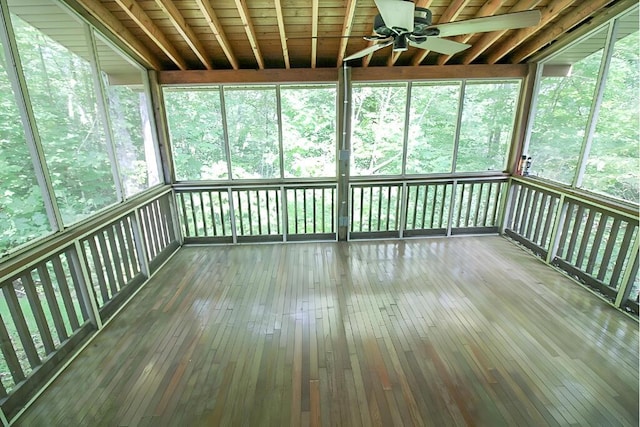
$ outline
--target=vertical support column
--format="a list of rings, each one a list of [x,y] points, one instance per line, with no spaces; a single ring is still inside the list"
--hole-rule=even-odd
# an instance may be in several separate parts
[[[456,123],[455,131],[454,136],[454,144],[452,160],[451,173],[455,173],[457,164],[457,158],[459,142],[459,138],[461,129],[462,113],[464,103],[464,99],[466,87],[466,80],[462,80],[460,89],[460,93],[458,103],[458,107]]]
[[[86,263],[86,259],[84,255],[79,241],[76,239],[73,250],[69,250],[71,267],[70,268],[74,269],[79,282],[79,286],[84,304],[88,309],[90,320],[96,327],[98,330],[102,328],[103,324],[99,312],[93,288],[90,284],[91,282]]]
[[[176,181],[172,158],[169,134],[164,105],[164,100],[162,90],[158,82],[157,76],[157,72],[149,70],[148,74],[151,97],[151,101],[153,108],[153,116],[155,124],[159,151],[163,175],[163,180],[165,184],[171,184]]]
[[[508,173],[513,175],[517,170],[521,155],[527,152],[530,141],[533,119],[537,106],[538,92],[543,66],[537,63],[531,63],[529,66],[527,76],[524,80],[520,93],[515,126],[509,151],[506,169]]]
[[[47,216],[53,231],[63,230],[64,226],[53,188],[42,145],[36,124],[35,116],[31,105],[26,82],[10,18],[9,8],[6,0],[0,0],[0,40],[3,45],[8,75],[15,97],[25,135],[26,142],[38,184],[41,190]]]
[[[115,142],[113,136],[108,105],[108,99],[104,82],[101,76],[98,60],[95,37],[90,26],[87,23],[83,24],[86,42],[89,47],[91,70],[95,96],[98,109],[98,113],[104,129],[106,142],[106,148],[111,167],[112,174],[115,186],[117,201],[123,201],[125,197],[125,193],[118,162]]]
[[[223,131],[224,145],[227,166],[228,176],[228,180],[232,180],[232,171],[230,153],[229,139],[228,134],[228,128],[225,103],[224,88],[220,86],[219,92],[221,111]]]
[[[609,27],[606,42],[604,47],[603,56],[600,66],[595,90],[594,99],[592,103],[590,113],[579,159],[579,162],[573,182],[573,187],[580,187],[582,184],[587,162],[589,156],[594,134],[596,129],[597,123],[606,85],[607,76],[609,70],[618,27],[618,19],[613,22],[609,23]]]
[[[338,129],[339,133],[338,144],[338,168],[337,172],[338,188],[337,200],[338,204],[337,208],[338,216],[338,241],[345,241],[348,239],[349,227],[349,192],[350,170],[351,144],[351,69],[345,65],[339,72],[338,87]]]

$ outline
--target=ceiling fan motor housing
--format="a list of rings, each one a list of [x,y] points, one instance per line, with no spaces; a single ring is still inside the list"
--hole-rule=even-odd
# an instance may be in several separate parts
[[[432,14],[430,10],[425,8],[416,7],[414,11],[414,28],[411,34],[415,36],[423,36],[434,35],[434,29],[427,29],[432,23]],[[390,37],[409,32],[405,31],[401,31],[397,28],[393,29],[387,27],[381,15],[379,14],[374,17],[374,23],[373,28],[375,33],[382,37]]]

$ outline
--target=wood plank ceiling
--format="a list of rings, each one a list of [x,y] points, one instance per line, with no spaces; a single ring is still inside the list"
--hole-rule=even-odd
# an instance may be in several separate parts
[[[138,0],[74,0],[108,28],[112,28],[120,39],[145,59],[154,68],[164,70],[322,68],[342,66],[343,58],[371,44],[361,37],[372,34],[372,23],[377,11],[373,0]],[[433,14],[433,24],[534,9],[540,10],[542,18],[539,26],[523,29],[457,36],[453,40],[471,44],[471,48],[451,57],[410,47],[408,51],[396,54],[389,48],[382,49],[369,56],[349,62],[354,67],[469,64],[523,63],[534,54],[565,37],[579,26],[587,24],[616,3],[633,3],[625,0],[415,0],[416,6],[429,8]]]

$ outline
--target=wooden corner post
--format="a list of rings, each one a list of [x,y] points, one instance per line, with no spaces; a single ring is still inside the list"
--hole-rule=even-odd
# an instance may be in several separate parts
[[[346,66],[339,69],[338,90],[338,144],[337,151],[338,161],[337,180],[338,186],[337,209],[338,215],[337,219],[338,225],[338,241],[344,241],[348,240],[349,225],[349,192],[350,170],[351,146],[351,69]]]

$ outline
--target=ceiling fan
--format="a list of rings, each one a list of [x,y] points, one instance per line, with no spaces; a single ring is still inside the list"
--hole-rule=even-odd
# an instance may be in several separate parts
[[[443,38],[458,35],[529,27],[539,24],[541,16],[539,10],[532,10],[432,25],[432,14],[429,9],[417,7],[409,0],[374,0],[379,12],[374,19],[374,31],[376,35],[363,38],[378,42],[343,59],[347,61],[363,57],[393,44],[393,52],[407,51],[409,45],[447,55],[453,55],[470,47],[470,45]]]

